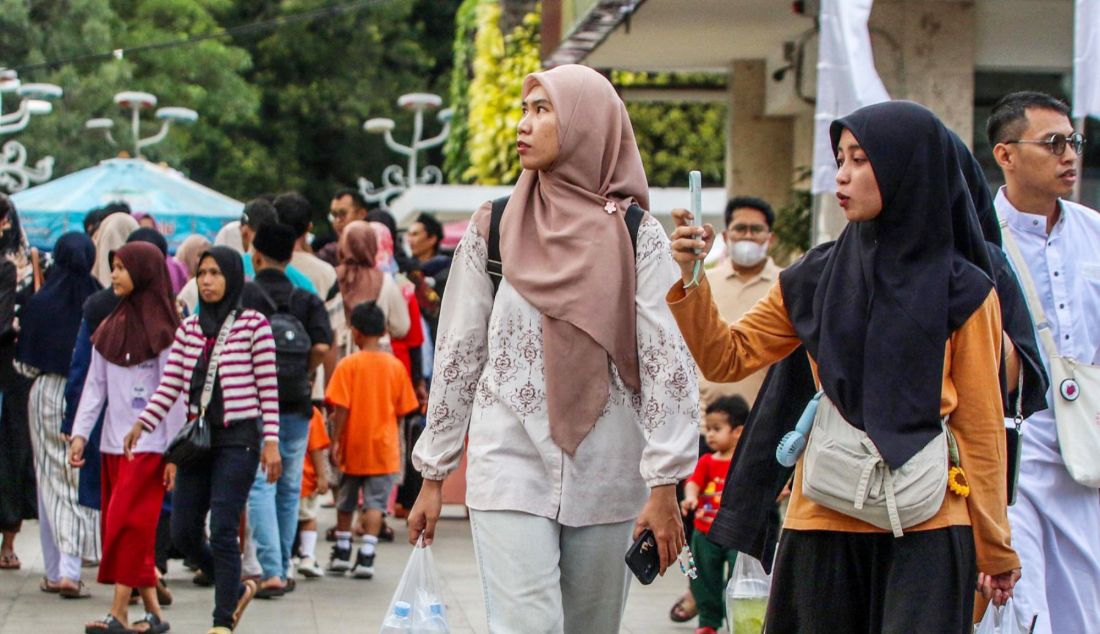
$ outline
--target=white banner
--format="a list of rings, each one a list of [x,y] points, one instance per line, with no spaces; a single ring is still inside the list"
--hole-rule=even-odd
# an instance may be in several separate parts
[[[814,161],[812,192],[816,194],[835,191],[836,162],[829,135],[829,128],[832,121],[864,106],[890,100],[889,96],[875,68],[867,24],[873,0],[821,0],[819,58],[817,69],[817,88],[815,118]],[[1078,0],[1093,4],[1096,0]]]
[[[1100,117],[1100,0],[1076,0],[1075,14],[1074,59],[1073,115],[1075,119],[1089,116]]]

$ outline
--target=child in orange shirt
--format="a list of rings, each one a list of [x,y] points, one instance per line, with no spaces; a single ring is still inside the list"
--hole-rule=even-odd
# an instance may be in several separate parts
[[[314,407],[310,424],[307,448],[307,458],[304,462],[298,520],[300,560],[297,569],[302,575],[308,578],[323,577],[324,572],[315,559],[315,549],[317,541],[317,512],[320,496],[330,490],[324,456],[324,450],[330,446],[330,440],[325,427],[324,419],[319,409]]]
[[[382,350],[379,343],[385,332],[385,318],[380,308],[372,301],[360,304],[352,310],[350,317],[353,338],[360,351],[341,360],[334,371],[326,392],[326,399],[333,407],[333,435],[330,458],[343,474],[338,494],[336,542],[330,558],[329,570],[336,572],[350,571],[354,577],[373,578],[375,550],[388,497],[395,484],[400,465],[399,418],[416,411],[419,406],[411,381],[402,363],[391,354]],[[361,491],[363,496],[367,530],[354,564],[351,560],[351,524]]]

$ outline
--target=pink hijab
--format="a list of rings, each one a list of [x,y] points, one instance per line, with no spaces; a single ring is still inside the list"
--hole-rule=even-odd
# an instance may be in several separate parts
[[[648,183],[625,106],[607,79],[587,66],[567,65],[526,76],[523,87],[524,99],[536,84],[544,87],[557,114],[560,154],[548,171],[523,171],[511,195],[499,229],[504,276],[515,290],[542,313],[550,434],[555,443],[571,456],[594,426],[606,406],[610,392],[608,362],[613,362],[626,386],[635,392],[641,388],[636,340],[635,257],[623,215],[632,202],[648,208]]]
[[[362,302],[375,300],[380,296],[384,273],[377,268],[378,242],[375,230],[369,222],[357,220],[348,224],[341,235],[338,244],[338,254],[339,264],[336,268],[338,285],[343,298],[345,317],[350,318],[351,309]]]

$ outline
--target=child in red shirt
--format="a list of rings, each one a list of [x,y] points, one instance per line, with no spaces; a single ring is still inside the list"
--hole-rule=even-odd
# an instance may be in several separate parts
[[[696,634],[715,634],[722,625],[724,614],[723,594],[737,554],[736,550],[723,548],[708,541],[706,536],[718,512],[725,481],[733,454],[740,437],[750,409],[744,399],[738,396],[726,396],[717,399],[706,408],[705,431],[706,442],[715,453],[702,455],[693,474],[685,485],[685,496],[680,507],[685,516],[694,511],[695,530],[691,542],[691,548],[698,572],[697,578],[690,580],[690,587],[698,608],[699,624]]]

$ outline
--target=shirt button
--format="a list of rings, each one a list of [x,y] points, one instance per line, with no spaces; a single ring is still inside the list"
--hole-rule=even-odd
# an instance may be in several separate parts
[[[1062,309],[1064,309],[1064,303],[1060,303],[1062,304],[1059,304],[1059,308]]]
[[[1057,271],[1056,271],[1052,274],[1056,277],[1059,276],[1059,272]]]
[[[1036,220],[1034,220],[1033,223],[1034,226],[1036,226],[1040,223]]]
[[[1070,336],[1069,334],[1066,334],[1064,337],[1065,340],[1069,340]]]

